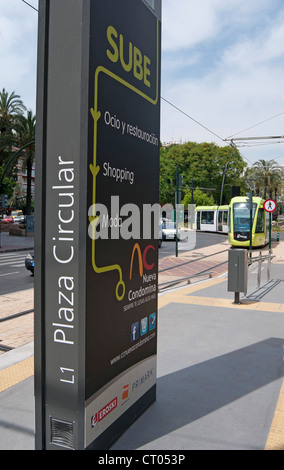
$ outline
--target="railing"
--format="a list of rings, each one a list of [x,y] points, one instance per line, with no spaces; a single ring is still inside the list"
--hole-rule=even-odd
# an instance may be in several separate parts
[[[162,292],[164,290],[175,286],[181,283],[187,282],[187,284],[190,284],[191,283],[191,279],[199,277],[208,275],[210,279],[212,276],[212,272],[208,272],[206,271],[189,276],[182,278],[169,281],[162,283],[158,285],[158,292]]]
[[[266,261],[268,261],[267,266],[267,281],[270,281],[271,277],[271,260],[276,256],[273,256],[271,250],[270,250],[268,255],[262,255],[261,251],[259,252],[259,256],[255,258],[249,258],[248,266],[252,265],[252,264],[257,262],[258,263],[257,280],[258,288],[260,287],[261,283],[261,279],[262,263]]]
[[[261,250],[258,257],[250,259],[248,264],[249,266],[254,263],[258,263],[257,272],[257,290],[256,290],[250,294],[245,296],[248,300],[252,300],[259,301],[263,297],[277,285],[282,281],[278,280],[271,280],[271,262],[274,257],[270,250],[268,255],[262,255]],[[266,282],[265,284],[261,286],[262,274],[261,276],[262,267],[262,263],[267,261]]]

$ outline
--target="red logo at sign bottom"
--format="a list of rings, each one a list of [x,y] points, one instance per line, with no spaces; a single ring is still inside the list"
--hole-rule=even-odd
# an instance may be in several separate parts
[[[91,426],[94,427],[108,415],[116,408],[117,408],[117,397],[110,402],[110,403],[105,406],[97,413],[91,418]]]

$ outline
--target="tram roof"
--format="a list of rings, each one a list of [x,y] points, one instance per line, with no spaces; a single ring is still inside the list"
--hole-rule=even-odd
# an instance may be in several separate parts
[[[248,197],[246,196],[239,196],[232,198],[230,202],[230,205],[234,203],[242,202],[246,202],[248,201]],[[253,203],[260,204],[260,205],[264,203],[265,201],[265,200],[259,197],[253,196]]]
[[[214,210],[212,211],[219,210],[227,210],[229,209],[229,205],[225,205],[219,206],[216,205],[212,206],[197,206],[195,209],[195,211],[201,210],[201,211],[205,210],[204,211]]]

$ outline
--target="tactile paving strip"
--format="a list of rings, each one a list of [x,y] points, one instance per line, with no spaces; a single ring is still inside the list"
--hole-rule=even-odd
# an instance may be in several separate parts
[[[0,372],[0,393],[29,378],[33,376],[34,372],[34,358],[32,357],[1,371]]]
[[[283,382],[274,416],[270,430],[266,445],[265,450],[284,450],[284,382]]]

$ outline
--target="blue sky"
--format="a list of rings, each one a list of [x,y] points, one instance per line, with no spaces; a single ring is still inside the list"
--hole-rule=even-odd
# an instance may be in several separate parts
[[[162,96],[223,139],[238,134],[234,137],[253,137],[284,135],[284,3],[279,0],[163,0],[163,44],[162,77]],[[219,146],[225,143],[162,101],[162,120],[161,125],[162,135],[174,140],[215,141]],[[278,163],[284,164],[284,144],[277,144],[262,140],[258,146],[239,148],[248,165],[261,158],[268,159],[275,158]],[[268,121],[244,132],[239,132],[264,121]],[[276,118],[269,118],[281,114]]]
[[[284,136],[284,0],[162,0],[163,17],[162,22],[162,71],[161,138],[162,142],[181,141],[214,142],[220,146],[227,145],[223,140],[231,136],[242,137]],[[19,94],[28,108],[35,110],[36,86],[37,12],[20,0],[0,0],[0,87]],[[284,144],[261,140],[262,145],[244,146],[239,148],[244,159],[249,165],[261,158],[268,160],[273,158],[280,164],[284,164]],[[168,101],[198,122],[198,124],[164,101]],[[38,0],[26,0],[37,9]]]

